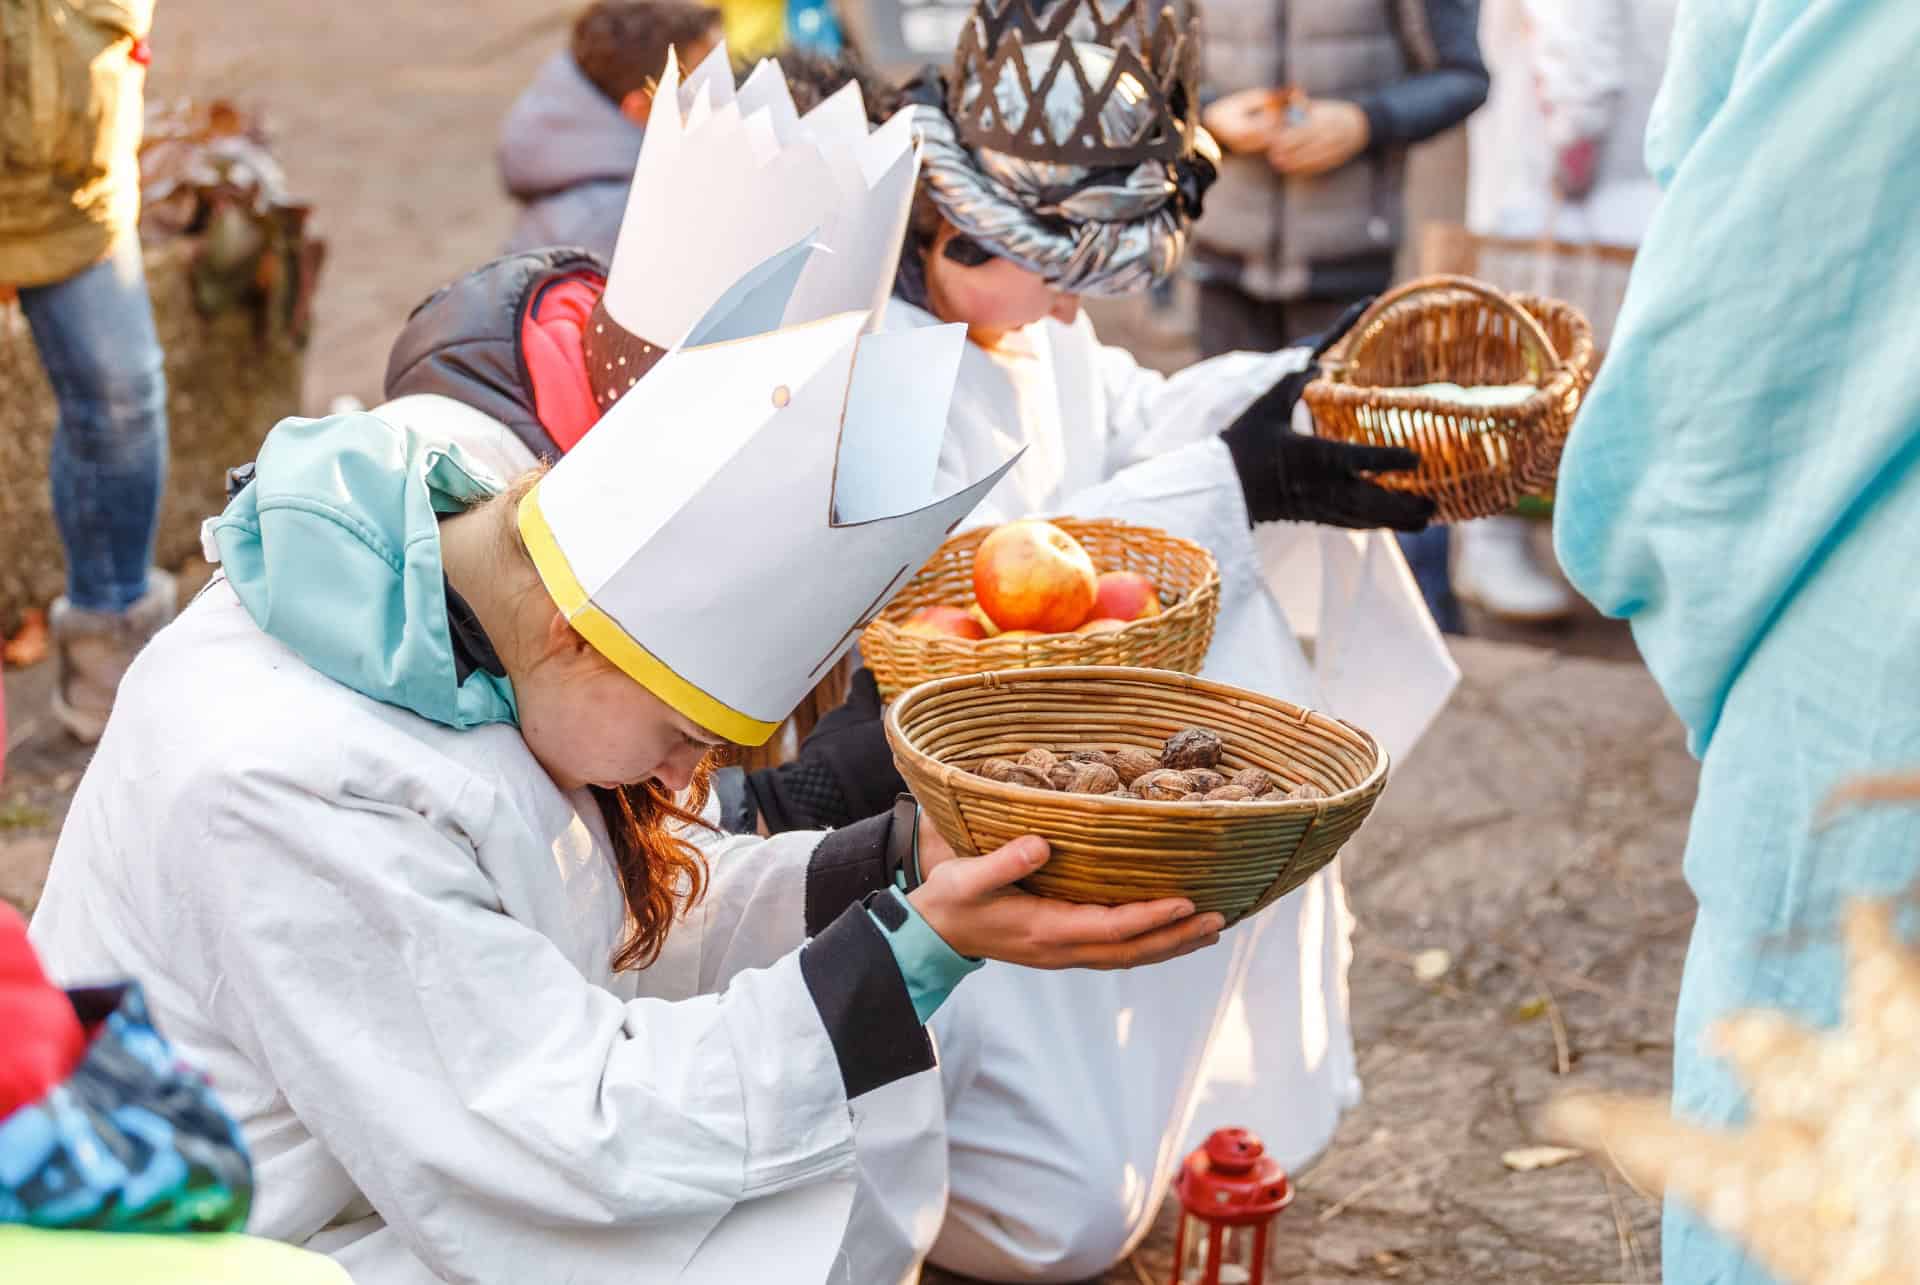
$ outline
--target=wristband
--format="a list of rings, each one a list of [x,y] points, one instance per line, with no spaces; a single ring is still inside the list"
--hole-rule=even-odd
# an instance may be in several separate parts
[[[888,843],[885,855],[887,882],[909,894],[922,883],[919,861],[918,842],[920,807],[916,799],[908,792],[897,796],[892,811]]]

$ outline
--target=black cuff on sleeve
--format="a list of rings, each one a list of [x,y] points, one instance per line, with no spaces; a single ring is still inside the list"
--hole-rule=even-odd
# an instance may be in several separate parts
[[[1353,100],[1366,116],[1369,130],[1366,154],[1378,154],[1394,148],[1404,146],[1406,142],[1399,123],[1393,115],[1383,95],[1371,92]]]
[[[1280,463],[1276,433],[1282,430],[1252,415],[1244,415],[1220,435],[1229,451],[1242,488],[1250,524],[1273,520],[1281,509]]]
[[[801,950],[801,972],[832,1043],[849,1100],[937,1065],[932,1044],[919,1019],[891,948],[863,905],[853,904]]]
[[[809,936],[819,935],[849,907],[873,891],[884,888],[888,877],[886,856],[891,836],[892,813],[885,813],[826,834],[816,848],[808,864],[804,889],[804,927]]]

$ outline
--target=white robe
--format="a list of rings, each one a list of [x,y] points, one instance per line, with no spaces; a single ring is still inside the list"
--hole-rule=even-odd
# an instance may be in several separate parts
[[[217,581],[136,660],[64,826],[31,936],[51,974],[68,984],[130,976],[142,980],[161,1029],[206,1067],[253,1148],[258,1189],[249,1231],[331,1253],[363,1285],[449,1281],[855,1281],[838,1253],[855,1186],[855,1125],[832,1046],[798,967],[805,866],[819,834],[711,844],[712,891],[653,968],[613,975],[608,962],[625,929],[624,904],[594,804],[555,787],[511,726],[456,731],[360,695],[318,674],[256,626],[225,581]]]
[[[935,1018],[948,1102],[951,1200],[934,1261],[986,1278],[1072,1280],[1102,1271],[1149,1228],[1177,1161],[1209,1130],[1230,1124],[1254,1128],[1283,1163],[1299,1167],[1326,1146],[1342,1112],[1358,1099],[1347,999],[1350,921],[1336,866],[1229,935],[1222,948],[1130,974],[1046,973],[989,964]],[[1047,319],[1023,331],[1017,354],[966,347],[941,462],[941,483],[949,486],[1023,446],[1027,454],[970,520],[977,525],[1029,514],[1110,517],[1163,528],[1208,546],[1220,564],[1223,600],[1204,675],[1325,710],[1370,730],[1395,757],[1412,748],[1459,677],[1391,535],[1277,523],[1250,530],[1232,458],[1217,436],[1247,404],[1307,358],[1303,350],[1227,354],[1167,377],[1142,367],[1123,349],[1101,345],[1084,314],[1070,325]],[[927,314],[895,300],[886,315],[889,328],[932,323]],[[1317,640],[1310,664],[1288,620]]]

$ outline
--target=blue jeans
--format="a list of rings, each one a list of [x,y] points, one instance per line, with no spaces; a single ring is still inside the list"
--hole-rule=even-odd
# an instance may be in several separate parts
[[[78,609],[123,612],[145,594],[168,458],[163,357],[156,335],[138,239],[130,234],[99,264],[56,284],[21,289],[18,296],[58,403],[59,417],[52,444],[50,472],[54,517],[67,555],[67,599]]]
[[[1438,628],[1444,633],[1458,635],[1465,633],[1464,619],[1451,585],[1449,560],[1450,536],[1448,526],[1436,525],[1419,532],[1397,534],[1401,548]]]

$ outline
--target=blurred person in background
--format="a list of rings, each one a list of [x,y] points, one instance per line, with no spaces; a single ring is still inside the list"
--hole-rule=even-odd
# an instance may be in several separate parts
[[[0,75],[0,288],[15,288],[59,408],[50,461],[52,507],[67,559],[67,592],[54,603],[51,619],[57,670],[52,713],[73,736],[91,745],[102,733],[122,675],[141,645],[175,614],[173,579],[151,565],[167,462],[166,383],[138,238],[140,187],[138,161],[152,0],[98,0],[80,7],[61,0],[4,0],[5,75]]]
[[[736,57],[750,61],[774,55],[784,48],[791,47],[829,56],[842,52],[847,46],[840,17],[832,0],[715,0],[724,18],[725,39]]]
[[[1637,249],[1659,199],[1659,189],[1642,156],[1648,120],[1664,70],[1678,0],[1593,0],[1577,5],[1527,0],[1483,0],[1480,41],[1493,77],[1487,105],[1470,119],[1469,230],[1483,237]],[[1536,553],[1527,522],[1514,515],[1460,524],[1453,578],[1459,596],[1500,618],[1524,621],[1556,620],[1569,615],[1574,602],[1568,589]],[[1590,314],[1598,299],[1581,298],[1603,347],[1614,318]],[[1498,280],[1503,288],[1553,292],[1552,280]],[[1568,271],[1624,272],[1595,259],[1575,261]]]
[[[1198,343],[1203,358],[1234,350],[1271,351],[1325,331],[1348,305],[1388,287],[1402,236],[1406,149],[1465,120],[1488,95],[1488,78],[1476,40],[1476,0],[1310,0],[1279,5],[1267,0],[1209,0],[1204,11],[1206,125],[1227,155],[1196,232],[1192,260],[1200,283]],[[1447,586],[1447,527],[1400,537],[1414,572],[1442,630],[1460,632],[1459,610]]]
[[[585,9],[573,24],[568,47],[552,55],[511,108],[501,128],[496,158],[505,188],[522,208],[506,246],[508,253],[552,246],[580,246],[605,259],[613,252],[658,75],[672,49],[684,71],[698,65],[721,38],[721,11],[705,5],[664,0],[601,0]]]

